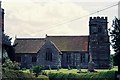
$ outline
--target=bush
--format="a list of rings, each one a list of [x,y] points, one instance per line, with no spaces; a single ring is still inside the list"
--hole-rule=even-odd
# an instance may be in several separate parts
[[[20,69],[20,64],[16,62],[12,62],[10,59],[6,59],[2,66],[4,68],[12,69],[16,70]]]
[[[105,72],[91,72],[76,74],[78,73],[48,73],[48,76],[50,80],[115,80],[115,72],[113,71],[109,71]]]
[[[39,74],[42,73],[42,69],[43,70],[41,66],[39,66],[35,65],[37,66],[32,66],[32,69],[31,69],[33,73],[34,73],[37,78]]]
[[[40,75],[36,78],[39,80],[48,80],[50,79],[46,76],[44,75]]]
[[[2,76],[3,79],[1,80],[34,80],[34,76],[33,75],[28,73],[24,73],[20,71],[16,70],[12,70],[8,69],[4,68],[6,69],[3,69]]]

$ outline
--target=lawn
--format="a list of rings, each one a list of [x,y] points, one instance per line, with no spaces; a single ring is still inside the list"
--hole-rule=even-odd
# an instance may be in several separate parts
[[[69,69],[65,69],[61,68],[63,69],[59,69],[59,71],[57,69],[51,70],[42,70],[45,71],[48,75],[49,72],[54,73],[61,73],[59,72],[65,73],[76,73],[80,71],[76,69],[67,70]],[[116,66],[115,67],[109,70],[110,69],[95,69],[95,71],[100,72],[114,71],[117,71],[118,69]],[[25,73],[30,73],[30,70],[29,69],[25,69],[23,70],[19,70]],[[81,73],[87,73],[88,72],[87,69],[81,69]]]
[[[59,71],[55,70],[43,70],[47,73],[50,73],[48,72],[55,73],[61,73],[59,72],[66,73],[76,73],[80,71],[76,69],[67,70],[69,69],[60,69]],[[100,72],[115,71],[117,71],[118,68],[115,66],[115,67],[109,70],[110,69],[95,69],[95,71]],[[81,73],[87,73],[88,72],[87,69],[81,69]]]

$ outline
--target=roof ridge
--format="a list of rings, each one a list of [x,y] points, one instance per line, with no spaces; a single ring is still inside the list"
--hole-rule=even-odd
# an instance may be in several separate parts
[[[64,36],[46,36],[49,37],[88,37],[90,35],[84,35],[86,36],[82,35],[84,36],[74,35],[76,36],[72,35],[68,35]]]
[[[44,40],[46,38],[16,38],[16,40]]]

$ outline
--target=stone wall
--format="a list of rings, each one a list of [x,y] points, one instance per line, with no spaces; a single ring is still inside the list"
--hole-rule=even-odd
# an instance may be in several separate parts
[[[37,63],[33,62],[32,61],[32,57],[36,57],[37,55],[37,53],[29,53],[31,54],[26,53],[22,53],[18,54],[18,52],[15,57],[17,62],[18,57],[22,59],[21,60],[19,63],[21,63],[21,67],[24,68],[31,68],[33,64],[34,65]]]
[[[62,52],[61,58],[62,56],[61,63],[61,64],[63,68],[67,68],[69,64],[70,67],[75,68],[80,65],[81,65],[82,68],[87,68],[88,61],[89,57],[88,59],[88,53],[84,52],[80,53],[82,52],[76,52],[78,53],[74,52]],[[80,56],[84,55],[84,62],[80,61],[83,59],[81,59],[82,57]],[[70,57],[69,58],[71,59],[68,59],[68,56],[67,58],[68,54]],[[71,60],[69,61],[67,60]]]
[[[49,68],[49,67],[53,68],[57,68],[58,66],[61,67],[61,58],[60,53],[61,53],[51,41],[46,41],[45,43],[39,51],[37,57],[37,64],[44,67],[45,68]],[[46,50],[47,48],[51,49],[52,53],[52,60],[51,61],[47,61],[46,58]]]

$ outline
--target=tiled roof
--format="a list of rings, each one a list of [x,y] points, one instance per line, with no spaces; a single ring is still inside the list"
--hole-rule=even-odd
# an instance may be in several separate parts
[[[45,42],[45,40],[49,40],[53,42],[56,47],[61,51],[88,51],[88,36],[48,36],[45,38],[16,38],[16,41],[15,39],[14,45],[16,45],[15,48],[15,53],[37,53],[44,44]]]
[[[47,36],[47,39],[51,40],[58,48],[60,51],[88,51],[88,36]]]
[[[15,46],[16,44],[15,49],[15,53],[37,53],[44,44],[44,38],[16,38],[15,42],[14,43]]]

